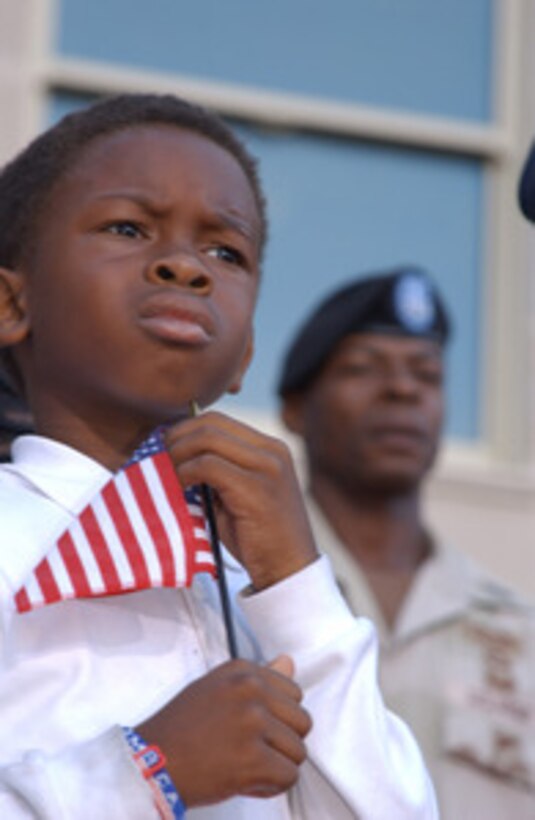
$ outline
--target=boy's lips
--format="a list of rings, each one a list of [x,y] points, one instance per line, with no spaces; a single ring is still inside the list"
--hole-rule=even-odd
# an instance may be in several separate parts
[[[145,305],[139,314],[140,324],[149,334],[169,343],[195,346],[209,343],[214,336],[214,328],[212,319],[203,311],[183,307],[168,300],[152,301]]]

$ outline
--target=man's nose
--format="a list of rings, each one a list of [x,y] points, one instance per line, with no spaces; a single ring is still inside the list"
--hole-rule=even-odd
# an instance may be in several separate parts
[[[411,399],[418,395],[420,386],[417,379],[410,371],[403,367],[391,367],[385,373],[383,382],[385,391],[392,396]]]
[[[213,282],[212,275],[207,265],[194,249],[174,248],[157,254],[150,264],[147,271],[147,279],[156,284],[173,284],[178,286],[192,289],[203,294],[208,293],[212,290]]]

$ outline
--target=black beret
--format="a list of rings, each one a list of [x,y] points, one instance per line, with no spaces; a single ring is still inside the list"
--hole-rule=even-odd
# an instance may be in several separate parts
[[[277,389],[280,396],[303,388],[319,370],[340,340],[348,334],[370,332],[434,339],[441,345],[446,344],[450,331],[450,321],[445,307],[436,288],[425,271],[414,267],[403,267],[362,277],[351,281],[324,298],[300,328],[283,361]]]
[[[519,186],[519,201],[522,212],[528,220],[535,222],[535,142],[534,142],[525,163],[521,176]]]

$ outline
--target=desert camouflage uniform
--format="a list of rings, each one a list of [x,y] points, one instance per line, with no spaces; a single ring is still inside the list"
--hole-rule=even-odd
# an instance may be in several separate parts
[[[422,749],[437,790],[443,820],[535,820],[535,610],[519,601],[515,594],[493,581],[466,556],[437,543],[433,557],[424,564],[412,585],[393,630],[388,629],[365,577],[312,501],[310,510],[318,544],[330,555],[341,587],[354,612],[368,617],[376,624],[381,644],[380,679],[386,703],[410,725]]]

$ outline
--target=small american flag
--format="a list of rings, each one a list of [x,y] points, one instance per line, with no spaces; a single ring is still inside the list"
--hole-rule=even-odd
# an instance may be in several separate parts
[[[169,455],[164,448],[161,432],[157,431],[137,450],[132,458],[106,485],[53,545],[49,552],[33,571],[27,582],[15,595],[16,609],[22,613],[44,605],[70,599],[121,594],[149,588],[190,586],[195,573],[206,572],[216,575],[215,563],[201,503],[195,490],[182,490]]]

